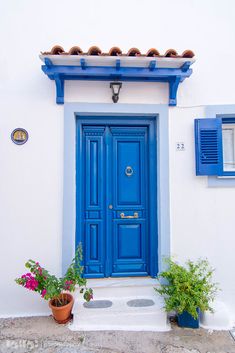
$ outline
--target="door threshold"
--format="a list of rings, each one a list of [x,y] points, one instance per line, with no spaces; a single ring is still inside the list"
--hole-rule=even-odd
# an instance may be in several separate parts
[[[87,286],[92,288],[99,287],[120,287],[141,286],[155,286],[158,284],[158,280],[155,278],[150,277],[145,276],[147,277],[119,277],[99,278],[87,279]]]

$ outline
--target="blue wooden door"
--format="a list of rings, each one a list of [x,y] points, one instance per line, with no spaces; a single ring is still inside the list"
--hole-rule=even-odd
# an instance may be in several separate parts
[[[83,174],[83,189],[84,195],[83,200],[83,225],[84,239],[83,244],[85,273],[86,277],[134,276],[149,275],[149,214],[148,209],[149,193],[148,182],[149,178],[148,157],[149,153],[148,128],[144,126],[88,126],[83,126],[82,136]]]

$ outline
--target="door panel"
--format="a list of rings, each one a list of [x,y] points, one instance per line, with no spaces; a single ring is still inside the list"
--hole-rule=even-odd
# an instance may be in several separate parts
[[[117,248],[117,259],[123,260],[130,259],[137,259],[141,258],[141,248],[142,244],[141,237],[142,239],[141,232],[141,225],[139,224],[132,224],[128,223],[130,224],[118,224],[117,228],[116,237],[116,241],[114,244],[114,248]]]
[[[144,192],[144,188],[146,153],[145,148],[147,129],[143,127],[138,128],[132,127],[133,128],[117,127],[112,127],[110,128],[113,138],[113,152],[112,159],[113,175],[114,201],[116,209],[124,209],[143,208],[145,205]]]
[[[141,203],[141,191],[139,187],[140,181],[140,143],[137,141],[118,141],[116,146],[117,150],[116,149],[117,177],[116,179],[117,183],[117,205],[137,205]],[[129,173],[129,177],[126,177],[126,173]]]
[[[146,236],[145,221],[135,221],[129,220],[121,221],[117,220],[119,221],[114,221],[114,245],[113,249],[114,253],[113,260],[113,275],[120,273],[125,274],[129,273],[136,274],[142,274],[146,273],[147,268],[146,259]]]
[[[84,250],[85,273],[87,277],[147,275],[149,268],[149,256],[148,252],[149,244],[148,209],[148,127],[106,126],[83,126],[83,158],[85,166],[83,170],[83,188],[85,192],[84,201]]]
[[[94,221],[90,221],[86,220],[85,229],[85,252],[84,256],[86,261],[85,266],[85,272],[87,273],[98,274],[103,273],[104,268],[103,265],[103,260],[104,254],[102,245],[103,241],[103,235],[104,231],[103,226],[103,222],[100,220]]]
[[[84,152],[85,168],[83,178],[83,182],[85,193],[85,203],[84,207],[85,215],[84,220],[85,240],[84,244],[85,272],[88,274],[102,274],[104,270],[105,253],[104,248],[105,239],[104,224],[104,137],[105,127],[97,127],[87,126],[83,128],[83,138]]]
[[[86,198],[86,210],[103,210],[103,184],[99,182],[104,176],[103,166],[104,162],[104,135],[105,127],[96,127],[98,128],[90,127],[84,127],[85,143],[85,155],[86,165],[85,174]]]
[[[122,273],[126,273],[130,275],[143,274],[147,274],[147,255],[146,251],[147,235],[145,223],[147,208],[147,196],[148,192],[146,175],[147,165],[147,129],[144,127],[133,128],[125,127],[110,127],[113,138],[113,153],[112,157],[113,175],[112,190],[113,194],[114,208],[117,213],[113,212],[113,216],[118,216],[118,220],[113,218],[113,260],[112,275],[114,276]]]

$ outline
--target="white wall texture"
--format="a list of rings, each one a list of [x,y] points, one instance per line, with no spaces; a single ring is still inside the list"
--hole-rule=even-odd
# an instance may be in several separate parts
[[[152,46],[163,52],[172,47],[180,53],[185,49],[192,49],[196,53],[197,61],[193,66],[194,74],[179,87],[178,106],[169,109],[170,145],[171,250],[179,260],[206,256],[216,268],[216,278],[220,283],[223,290],[220,294],[224,299],[235,317],[234,249],[235,245],[234,234],[235,224],[234,211],[235,188],[207,188],[207,177],[195,177],[193,119],[204,116],[204,104],[233,104],[235,99],[233,63],[235,59],[235,48],[233,44],[235,35],[235,23],[233,17],[235,6],[234,0],[167,0],[163,1],[157,0],[121,0],[117,1],[109,0],[57,0],[36,2],[28,0],[10,0],[0,3],[0,192],[0,249],[1,287],[0,316],[33,315],[48,312],[47,304],[33,293],[25,291],[14,283],[14,278],[24,272],[24,262],[29,258],[36,259],[55,274],[61,273],[61,261],[63,174],[63,106],[55,105],[55,86],[40,70],[39,52],[48,50],[57,43],[68,49],[74,45],[79,45],[85,50],[94,44],[106,51],[114,45],[120,46],[124,52],[134,45],[144,52]],[[166,84],[143,84],[125,83],[120,94],[120,103],[168,104],[168,93]],[[111,93],[107,82],[68,82],[65,89],[65,102],[111,102]],[[15,146],[9,136],[15,127],[23,127],[29,131],[29,141],[23,146]],[[186,152],[175,152],[176,141],[185,141]]]

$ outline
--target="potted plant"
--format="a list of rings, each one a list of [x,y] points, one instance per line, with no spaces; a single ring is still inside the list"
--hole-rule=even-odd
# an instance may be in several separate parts
[[[162,282],[159,288],[154,288],[158,293],[164,296],[165,305],[164,307],[167,312],[176,311],[179,326],[184,327],[199,328],[199,310],[203,312],[208,310],[212,313],[212,309],[209,304],[213,301],[218,288],[216,283],[212,283],[212,276],[214,271],[211,267],[206,259],[201,259],[195,262],[188,260],[185,267],[178,264],[171,259],[166,259],[166,263],[168,264],[168,269],[159,274]]]
[[[49,306],[51,309],[55,320],[59,323],[67,323],[71,318],[71,313],[74,301],[73,297],[70,293],[74,291],[77,285],[86,301],[90,301],[93,297],[93,293],[92,289],[86,287],[86,279],[82,277],[83,269],[81,265],[82,255],[82,248],[80,244],[75,252],[75,256],[63,277],[57,277],[51,274],[37,262],[33,260],[28,260],[24,266],[30,271],[19,278],[15,279],[16,283],[28,289],[39,293],[44,300],[49,300]]]

